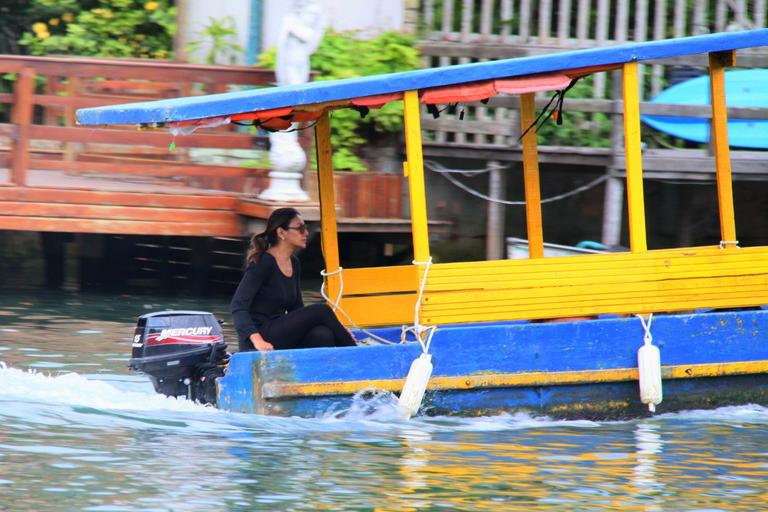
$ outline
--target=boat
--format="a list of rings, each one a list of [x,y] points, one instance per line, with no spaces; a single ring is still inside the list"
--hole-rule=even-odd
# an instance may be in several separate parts
[[[725,71],[725,87],[727,91],[727,106],[732,107],[753,107],[764,108],[768,107],[768,69],[748,69]],[[710,139],[710,118],[704,118],[655,115],[642,115],[641,120],[655,129],[682,139],[700,143],[708,143]],[[679,105],[708,105],[710,101],[710,76],[700,76],[680,83],[668,88],[652,99],[651,103]],[[728,144],[733,147],[759,149],[768,149],[768,119],[729,119],[728,124]]]
[[[737,50],[768,45],[768,29],[704,35],[333,81],[78,110],[79,125],[126,124],[170,129],[244,122],[278,130],[290,121],[314,122],[321,217],[320,232],[325,263],[324,294],[341,319],[370,341],[355,347],[221,354],[219,336],[200,328],[213,323],[203,312],[166,313],[145,318],[134,339],[133,362],[137,368],[157,372],[158,391],[197,398],[210,394],[217,407],[238,412],[309,417],[346,409],[358,399],[379,392],[400,394],[400,405],[417,414],[472,415],[519,411],[569,418],[612,418],[743,403],[768,403],[768,246],[740,247],[737,241],[730,170],[724,72],[735,64]],[[431,260],[420,125],[422,106],[432,113],[455,103],[483,101],[497,94],[519,95],[525,185],[528,258],[443,264]],[[629,246],[628,251],[548,257],[544,253],[536,139],[535,92],[555,91],[558,106],[575,78],[611,70],[622,74]],[[659,249],[647,248],[644,209],[638,82],[638,62],[707,53],[711,78],[714,151],[721,227],[720,239],[706,246]],[[414,264],[368,268],[341,268],[335,213],[330,136],[331,111],[345,107],[366,112],[391,101],[403,101],[405,153],[404,172],[409,184]],[[188,372],[177,372],[186,350],[195,352]],[[215,380],[215,389],[194,388],[206,378]],[[176,380],[176,385],[159,382],[164,378]]]
[[[543,242],[544,257],[565,256],[584,254],[597,254],[606,252],[606,248],[601,244],[597,242],[587,241],[583,241],[574,246]],[[507,257],[513,259],[519,259],[528,258],[529,254],[529,246],[527,240],[516,237],[506,237],[507,253]]]

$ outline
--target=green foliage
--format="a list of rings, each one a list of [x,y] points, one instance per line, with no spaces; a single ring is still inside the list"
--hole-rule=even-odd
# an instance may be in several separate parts
[[[172,53],[176,8],[171,6],[172,0],[143,1],[139,0],[32,0],[28,9],[32,23],[19,42],[33,55],[61,54],[91,56],[154,58],[169,58]]]
[[[594,147],[611,147],[611,131],[612,123],[608,115],[602,113],[572,112],[568,110],[568,98],[593,98],[593,87],[590,78],[582,78],[566,94],[563,105],[563,123],[558,125],[554,117],[550,117],[537,132],[537,140],[539,145]]]
[[[366,40],[355,37],[354,33],[340,33],[328,31],[310,60],[312,70],[318,73],[313,80],[330,80],[396,72],[421,68],[421,61],[413,36],[392,32],[384,33],[375,38]],[[331,134],[334,151],[334,168],[341,170],[363,171],[367,168],[358,155],[358,148],[367,143],[376,140],[377,136],[402,130],[402,102],[392,102],[379,109],[371,109],[364,119],[356,110],[343,109],[332,112]],[[274,49],[260,55],[259,65],[274,69],[276,55]]]
[[[237,35],[235,20],[232,15],[218,20],[213,17],[209,18],[209,24],[199,33],[200,39],[190,42],[186,47],[187,53],[193,53],[210,44],[204,60],[205,64],[211,65],[229,60],[229,64],[234,64],[237,58],[238,54],[242,54],[246,51],[242,47],[233,41]]]

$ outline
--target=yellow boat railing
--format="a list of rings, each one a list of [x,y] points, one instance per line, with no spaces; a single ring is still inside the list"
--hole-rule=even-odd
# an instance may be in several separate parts
[[[648,251],[646,237],[637,62],[622,64],[625,146],[630,252],[544,258],[535,126],[522,138],[529,254],[528,260],[481,261],[458,263],[436,263],[430,266],[420,311],[422,325],[436,325],[472,322],[695,310],[705,308],[747,307],[768,303],[768,247],[736,249],[736,238],[723,69],[736,63],[733,50],[709,54],[712,107],[712,137],[715,156],[722,241],[716,246]],[[424,265],[394,267],[351,269],[327,277],[329,297],[336,298],[343,280],[342,308],[361,326],[411,323]],[[426,262],[430,256],[424,179],[418,91],[407,91],[404,96],[406,159],[404,170],[409,182],[415,262]],[[317,126],[318,166],[323,217],[323,246],[328,273],[339,269],[338,241],[336,237],[328,114],[324,114]],[[523,132],[536,118],[533,92],[520,95]]]

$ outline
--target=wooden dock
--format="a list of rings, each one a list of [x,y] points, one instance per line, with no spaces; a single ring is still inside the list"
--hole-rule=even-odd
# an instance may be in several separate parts
[[[74,126],[74,112],[77,108],[230,91],[238,88],[270,86],[274,81],[273,72],[251,67],[200,66],[167,62],[112,59],[0,56],[0,72],[17,74],[11,92],[0,92],[0,230],[131,235],[161,235],[207,237],[243,237],[251,234],[278,204],[258,200],[258,193],[268,185],[268,172],[263,163],[267,139],[265,133],[253,133],[228,126],[175,136],[165,129],[139,131],[134,127],[85,128]],[[409,224],[403,220],[403,183],[400,174],[362,173],[338,173],[336,179],[340,206],[340,229],[355,232],[410,232]],[[317,206],[313,202],[295,205],[310,219],[316,215]],[[306,152],[312,148],[310,129],[301,136]],[[316,189],[309,172],[303,179],[311,196]]]

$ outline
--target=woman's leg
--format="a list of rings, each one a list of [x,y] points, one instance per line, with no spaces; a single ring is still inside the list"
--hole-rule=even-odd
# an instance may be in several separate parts
[[[335,347],[333,332],[327,327],[323,325],[319,325],[312,328],[302,340],[297,348]]]
[[[276,349],[298,348],[313,328],[320,326],[326,327],[332,334],[332,341],[325,346],[352,346],[356,345],[355,341],[326,304],[315,304],[298,309],[270,322],[266,329],[261,332],[265,340],[273,344]]]

